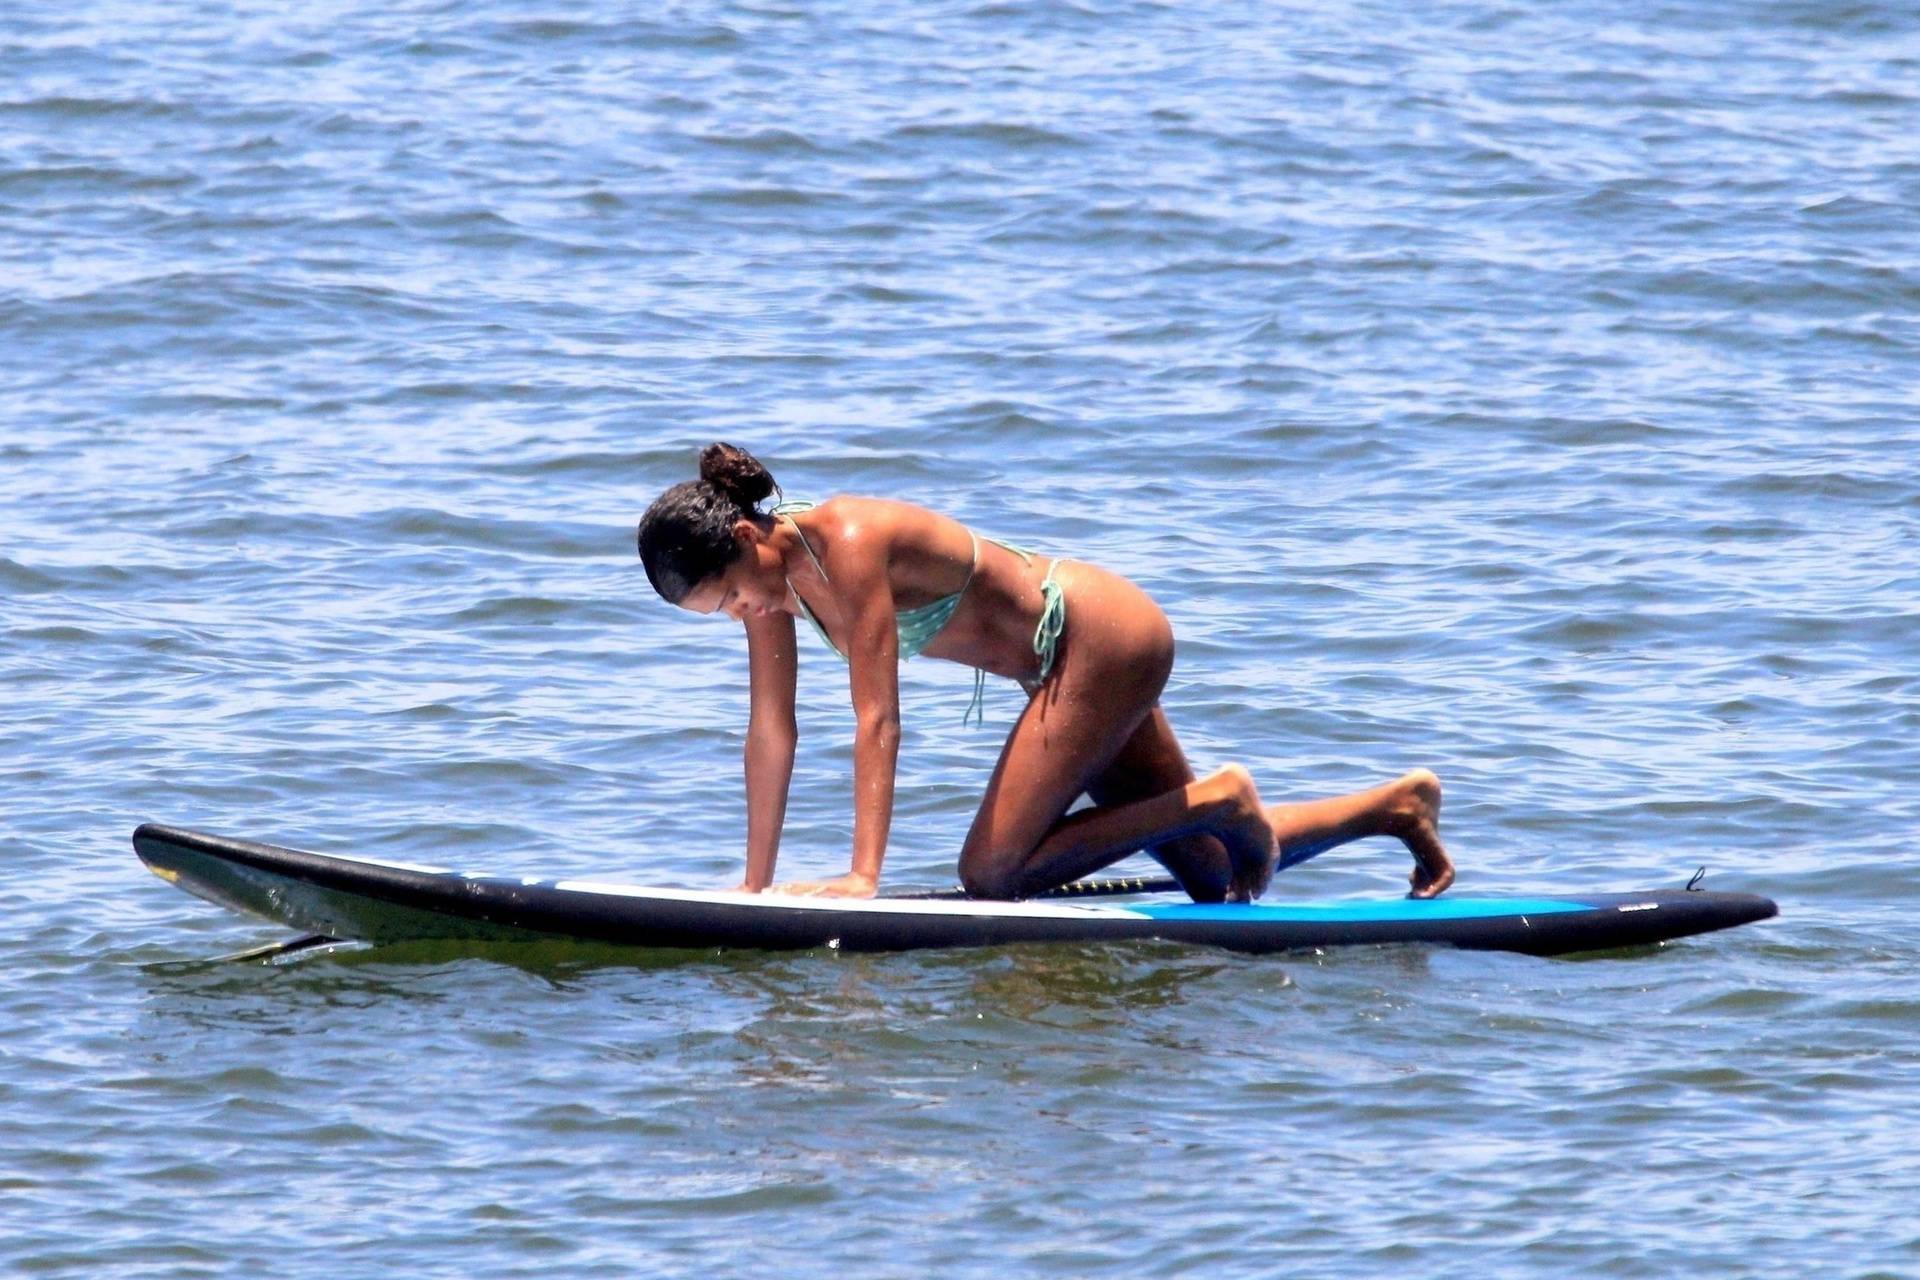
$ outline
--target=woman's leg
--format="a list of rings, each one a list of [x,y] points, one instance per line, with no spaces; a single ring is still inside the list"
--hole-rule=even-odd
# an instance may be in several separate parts
[[[1277,847],[1250,778],[1237,766],[1132,802],[1066,814],[1067,807],[1111,766],[1153,711],[1172,665],[1172,632],[1164,616],[1146,595],[1126,580],[1091,566],[1075,565],[1060,575],[1069,592],[1069,622],[1050,679],[1030,701],[1005,745],[962,852],[959,869],[963,884],[978,897],[1026,897],[1107,866],[1141,848],[1208,833],[1218,837],[1232,863],[1229,892],[1238,897],[1256,897],[1270,877]]]
[[[1195,782],[1195,775],[1162,708],[1156,704],[1106,769],[1089,784],[1086,792],[1096,805],[1113,807],[1159,795]],[[1225,846],[1216,836],[1203,833],[1161,841],[1145,850],[1171,872],[1196,902],[1219,902],[1227,895],[1233,876],[1233,865]]]
[[[1415,867],[1410,877],[1412,898],[1436,897],[1454,882],[1455,870],[1437,833],[1442,794],[1438,777],[1422,768],[1381,786],[1356,794],[1299,803],[1267,806],[1266,815],[1280,846],[1282,863],[1302,861],[1335,846],[1369,836],[1386,835],[1401,839],[1415,859]]]
[[[1370,836],[1391,835],[1404,843],[1415,859],[1410,897],[1434,898],[1452,884],[1455,871],[1437,832],[1442,790],[1437,776],[1422,768],[1381,786],[1355,794],[1305,802],[1264,806],[1279,846],[1279,865],[1294,865],[1336,846]],[[1109,766],[1086,790],[1097,805],[1113,806],[1151,797],[1192,781],[1195,776],[1162,709],[1156,706]],[[1163,842],[1148,849],[1197,901],[1220,901],[1231,873],[1223,845],[1211,835],[1200,834]]]

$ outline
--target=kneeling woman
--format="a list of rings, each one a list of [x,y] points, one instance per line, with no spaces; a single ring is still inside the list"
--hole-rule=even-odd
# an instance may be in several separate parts
[[[1396,835],[1413,853],[1412,896],[1434,897],[1455,875],[1437,833],[1440,784],[1423,769],[1365,793],[1299,804],[1263,805],[1247,772],[1234,765],[1197,781],[1158,702],[1173,663],[1174,638],[1165,613],[1132,582],[1090,565],[1033,555],[978,536],[952,519],[903,502],[844,496],[820,504],[761,505],[777,491],[771,474],[748,453],[719,443],[703,451],[699,479],[673,486],[651,505],[638,526],[639,552],[652,585],[665,600],[701,614],[724,614],[743,623],[748,637],[751,705],[746,750],[748,842],[744,890],[758,892],[772,883],[796,745],[796,617],[805,618],[848,663],[855,721],[852,870],[838,878],[780,886],[786,892],[863,897],[875,894],[891,822],[899,741],[898,660],[921,652],[1021,682],[1030,699],[1005,743],[959,858],[960,882],[978,898],[1023,898],[1068,882],[1145,848],[1199,901],[1252,900],[1265,890],[1281,855],[1291,860],[1367,835]],[[1084,792],[1094,807],[1066,812]]]

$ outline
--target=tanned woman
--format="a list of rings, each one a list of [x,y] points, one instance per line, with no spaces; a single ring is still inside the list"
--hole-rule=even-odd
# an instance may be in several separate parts
[[[769,471],[746,451],[715,443],[701,455],[700,477],[671,487],[649,507],[638,527],[638,549],[651,583],[664,600],[699,614],[728,616],[744,625],[749,649],[750,708],[745,755],[748,830],[744,892],[771,888],[798,739],[796,620],[806,620],[848,664],[855,722],[853,843],[850,870],[837,878],[777,885],[779,892],[868,898],[876,893],[892,819],[900,735],[899,662],[920,654],[965,664],[986,675],[1016,679],[1029,697],[1003,747],[960,855],[959,881],[974,897],[1017,900],[1069,882],[1145,848],[1197,902],[1250,901],[1265,892],[1276,866],[1367,835],[1397,836],[1414,856],[1411,897],[1435,897],[1452,883],[1455,871],[1438,835],[1440,782],[1424,769],[1358,794],[1299,803],[1263,804],[1248,772],[1234,764],[1197,780],[1159,702],[1176,652],[1172,627],[1162,610],[1133,582],[1085,562],[1048,558],[978,535],[953,519],[905,502],[854,496],[764,505],[779,492]],[[1084,794],[1092,806],[1067,811]]]

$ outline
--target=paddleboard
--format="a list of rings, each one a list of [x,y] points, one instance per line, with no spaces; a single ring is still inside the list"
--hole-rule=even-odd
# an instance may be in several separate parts
[[[323,937],[381,943],[434,939],[529,941],[562,938],[639,947],[784,950],[823,947],[867,951],[1154,939],[1262,952],[1413,942],[1548,955],[1650,944],[1765,919],[1778,913],[1771,899],[1747,893],[1687,890],[1496,897],[1447,894],[1435,899],[1375,898],[1308,903],[1200,904],[1138,896],[1105,900],[1142,882],[1103,882],[1081,890],[1104,900],[985,901],[944,894],[853,900],[662,888],[577,879],[555,880],[492,875],[307,851],[146,823],[132,835],[137,855],[162,879],[213,902]]]

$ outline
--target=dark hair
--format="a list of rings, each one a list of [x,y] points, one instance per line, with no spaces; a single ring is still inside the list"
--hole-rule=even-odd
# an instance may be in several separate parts
[[[758,505],[778,489],[771,475],[753,455],[726,443],[713,443],[700,453],[700,479],[675,484],[651,504],[638,524],[637,548],[652,586],[666,602],[678,604],[703,580],[723,571],[741,552],[732,532],[739,519],[764,519]]]

